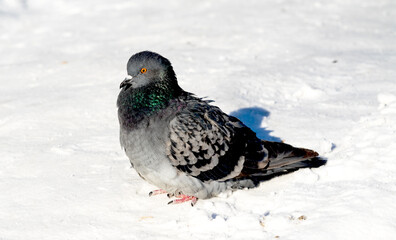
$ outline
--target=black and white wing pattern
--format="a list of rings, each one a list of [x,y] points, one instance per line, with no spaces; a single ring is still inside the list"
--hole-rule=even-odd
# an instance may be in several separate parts
[[[266,156],[266,152],[256,134],[247,127],[238,119],[224,113],[217,107],[209,105],[207,101],[192,97],[185,102],[186,106],[171,121],[169,127],[170,131],[169,140],[167,144],[167,154],[173,166],[186,173],[199,179],[204,182],[208,182],[213,180],[224,181],[234,178],[240,175],[246,160],[245,154],[249,151],[249,162],[253,160],[257,163]]]

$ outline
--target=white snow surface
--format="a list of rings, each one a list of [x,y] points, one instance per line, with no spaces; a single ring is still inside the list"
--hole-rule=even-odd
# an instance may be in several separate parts
[[[305,239],[394,239],[396,231],[396,2],[392,0],[346,0],[324,1],[296,0],[197,1],[57,0],[1,0],[0,5],[0,234],[0,240],[33,239]],[[142,50],[154,50],[171,60],[182,88],[201,96],[207,96],[226,112],[239,116],[262,137],[284,141],[293,145],[317,150],[327,161],[327,165],[314,169],[305,169],[264,182],[258,188],[238,191],[207,200],[199,200],[193,208],[189,204],[167,205],[169,199],[164,195],[148,197],[148,192],[156,188],[141,179],[133,169],[119,144],[116,102],[120,83],[126,75],[126,63],[131,55]]]

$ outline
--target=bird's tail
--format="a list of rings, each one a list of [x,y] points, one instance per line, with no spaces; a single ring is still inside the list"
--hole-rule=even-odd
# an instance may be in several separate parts
[[[264,141],[263,139],[262,143],[264,147],[268,152],[268,165],[264,168],[268,170],[282,168],[289,166],[289,167],[301,165],[302,164],[295,164],[306,160],[314,158],[320,154],[312,150],[301,148],[296,148],[288,144],[276,142]]]
[[[318,158],[319,154],[312,150],[301,148],[297,148],[292,146],[288,144],[277,142],[273,142],[262,140],[261,144],[264,148],[266,153],[264,158],[260,161],[255,160],[248,158],[245,164],[244,168],[240,177],[263,177],[274,176],[282,174],[302,168],[311,167],[318,167],[326,163],[323,159]]]

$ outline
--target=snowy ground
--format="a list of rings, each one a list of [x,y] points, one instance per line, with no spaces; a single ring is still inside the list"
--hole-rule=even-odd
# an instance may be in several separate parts
[[[396,3],[392,0],[283,1],[131,1],[1,0],[0,5],[0,224],[0,240],[31,239],[289,239],[393,239],[396,233]],[[225,111],[241,117],[263,138],[285,141],[293,145],[315,149],[328,160],[327,165],[317,169],[305,169],[264,182],[257,189],[240,191],[208,200],[200,200],[194,208],[189,205],[168,205],[166,196],[147,197],[148,192],[155,188],[142,180],[130,166],[118,143],[118,123],[115,105],[119,84],[126,74],[125,65],[131,54],[142,50],[156,51],[170,59],[184,89],[212,99]]]

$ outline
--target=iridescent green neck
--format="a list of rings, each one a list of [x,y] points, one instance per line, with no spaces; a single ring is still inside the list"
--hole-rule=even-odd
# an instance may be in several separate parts
[[[135,90],[131,95],[127,104],[134,110],[142,110],[150,113],[163,108],[166,107],[170,100],[175,97],[173,92],[163,88],[146,88],[137,91]]]
[[[151,84],[151,85],[135,89],[131,88],[126,89],[122,89],[118,98],[117,104],[119,109],[118,110],[121,124],[130,128],[133,128],[142,121],[148,117],[153,115],[159,112],[163,109],[167,107],[172,99],[177,98],[183,91],[177,84],[161,83]]]

